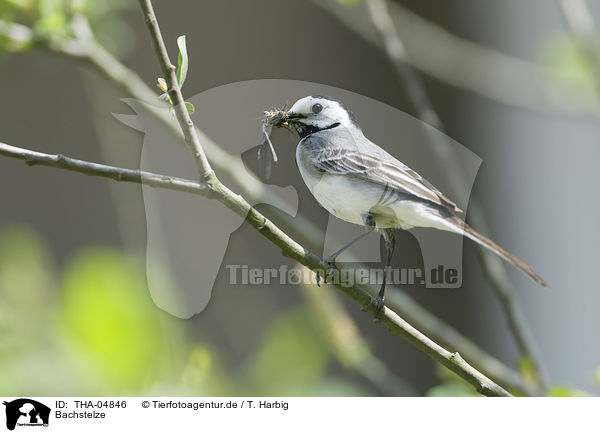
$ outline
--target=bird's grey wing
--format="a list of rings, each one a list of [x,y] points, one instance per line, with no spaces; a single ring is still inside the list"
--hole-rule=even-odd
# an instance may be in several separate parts
[[[445,196],[429,182],[416,172],[369,141],[365,149],[348,149],[339,147],[323,146],[315,146],[313,152],[312,159],[315,165],[315,169],[320,172],[335,175],[353,175],[357,177],[379,185],[405,195],[411,195],[423,200],[442,206],[452,211],[461,212],[457,205]]]

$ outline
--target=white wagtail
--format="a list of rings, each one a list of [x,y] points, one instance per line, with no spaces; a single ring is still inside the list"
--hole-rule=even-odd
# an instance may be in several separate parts
[[[380,232],[384,239],[387,254],[383,281],[376,300],[380,310],[383,306],[387,271],[389,267],[395,244],[393,229],[409,229],[415,227],[430,227],[463,235],[492,251],[518,268],[544,287],[548,284],[525,263],[470,227],[455,215],[461,209],[424,178],[365,137],[351,112],[335,99],[325,96],[316,95],[301,98],[286,112],[272,112],[277,126],[293,126],[300,138],[296,151],[296,160],[303,180],[320,205],[335,216],[348,222],[365,226],[366,231],[332,254],[323,259],[333,268],[337,256],[357,241],[375,230]]]

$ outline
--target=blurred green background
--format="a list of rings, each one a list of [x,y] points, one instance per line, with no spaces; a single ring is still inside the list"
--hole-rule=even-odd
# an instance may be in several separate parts
[[[0,231],[0,328],[2,332],[0,359],[0,395],[131,395],[142,394],[239,395],[364,395],[367,391],[349,381],[326,377],[327,366],[332,361],[327,347],[306,308],[293,308],[276,318],[264,334],[254,353],[235,372],[227,371],[217,349],[204,341],[200,335],[190,336],[185,329],[186,321],[174,318],[158,310],[149,298],[143,267],[132,257],[115,248],[89,247],[77,252],[61,267],[57,267],[45,242],[33,230],[22,227],[9,227]]]

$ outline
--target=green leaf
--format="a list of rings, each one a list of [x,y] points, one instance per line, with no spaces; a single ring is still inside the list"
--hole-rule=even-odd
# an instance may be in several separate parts
[[[195,109],[194,105],[189,102],[185,102],[186,108],[188,112],[190,115],[194,113]]]
[[[186,44],[186,36],[182,35],[177,38],[177,43],[179,50],[177,76],[178,83],[180,88],[182,87],[186,78],[188,69],[188,58]]]

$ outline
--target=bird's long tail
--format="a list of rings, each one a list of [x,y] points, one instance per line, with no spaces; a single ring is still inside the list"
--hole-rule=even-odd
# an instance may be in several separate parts
[[[448,219],[456,228],[460,229],[465,236],[488,249],[496,254],[516,267],[542,286],[547,288],[550,287],[547,282],[533,271],[530,266],[489,239],[476,231],[459,218],[457,216],[452,218]]]

